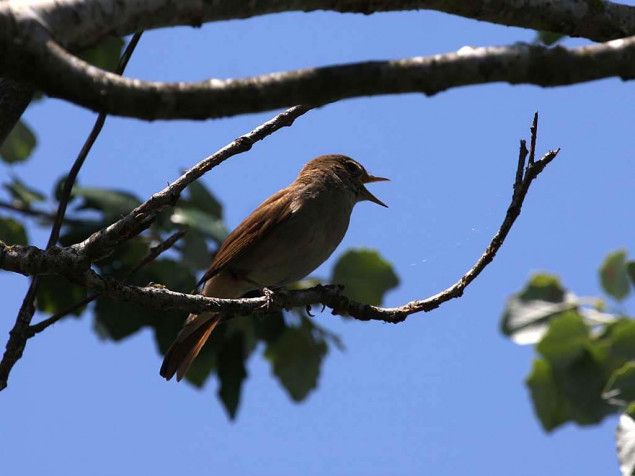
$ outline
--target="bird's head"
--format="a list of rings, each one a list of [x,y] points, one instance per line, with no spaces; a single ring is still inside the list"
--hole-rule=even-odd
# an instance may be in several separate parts
[[[343,186],[352,191],[356,196],[358,201],[368,200],[382,206],[386,207],[388,206],[372,194],[365,186],[365,184],[382,181],[389,181],[389,179],[381,177],[376,177],[368,173],[364,167],[352,158],[342,155],[324,155],[313,159],[305,165],[300,173],[300,177],[308,181],[314,181],[320,178],[337,181]]]

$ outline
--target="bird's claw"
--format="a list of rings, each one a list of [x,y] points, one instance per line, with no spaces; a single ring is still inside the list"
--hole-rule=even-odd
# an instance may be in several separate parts
[[[269,288],[265,287],[261,290],[266,299],[265,302],[261,307],[267,312],[278,309],[282,307],[279,301],[284,301],[284,296],[286,295],[286,291],[284,288],[276,289],[275,291]]]

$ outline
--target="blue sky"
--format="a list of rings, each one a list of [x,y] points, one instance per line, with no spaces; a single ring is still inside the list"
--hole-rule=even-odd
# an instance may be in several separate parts
[[[344,153],[357,159],[373,174],[392,178],[392,182],[372,186],[372,191],[391,208],[362,203],[356,208],[349,231],[339,250],[359,246],[376,248],[394,264],[402,285],[387,296],[387,306],[436,293],[454,282],[475,262],[500,224],[510,198],[519,140],[527,137],[533,111],[541,111],[538,153],[560,146],[563,152],[533,185],[519,219],[496,259],[460,298],[429,314],[414,315],[400,325],[345,321],[324,312],[315,318],[342,337],[347,351],[332,350],[325,360],[318,389],[299,405],[290,401],[258,351],[250,361],[237,421],[231,423],[217,400],[215,379],[200,392],[185,384],[167,383],[157,375],[161,360],[149,330],[117,344],[98,339],[89,316],[62,322],[30,341],[0,400],[0,446],[6,474],[90,475],[203,473],[268,475],[383,474],[592,475],[618,473],[614,444],[615,417],[592,429],[567,426],[547,436],[536,421],[523,381],[530,368],[534,349],[511,344],[497,329],[506,298],[521,288],[533,271],[550,270],[578,295],[599,295],[597,269],[607,252],[622,247],[633,248],[632,181],[635,176],[632,135],[635,94],[632,84],[615,79],[555,89],[499,84],[456,89],[429,98],[415,94],[349,100],[315,110],[244,154],[228,161],[202,179],[221,198],[229,225],[234,228],[261,200],[291,182],[305,161],[324,153]],[[255,19],[145,33],[126,74],[152,80],[198,80],[210,77],[237,77],[340,62],[421,56],[454,51],[463,46],[501,45],[532,40],[535,33],[428,12],[360,16],[323,13],[274,15]],[[145,198],[179,175],[180,171],[272,116],[274,112],[215,121],[144,122],[110,117],[80,176],[82,185],[122,188]],[[24,118],[38,133],[38,148],[29,163],[3,169],[46,191],[68,169],[93,123],[94,114],[50,98],[31,107]],[[25,277],[0,274],[3,293],[1,333],[8,333],[28,283]],[[46,234],[32,229],[31,241],[44,246]],[[314,274],[330,275],[332,259]]]

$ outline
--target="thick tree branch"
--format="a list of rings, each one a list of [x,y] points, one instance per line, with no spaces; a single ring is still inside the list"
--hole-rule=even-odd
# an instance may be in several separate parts
[[[532,127],[532,150],[528,151],[522,140],[511,202],[501,226],[482,255],[471,269],[449,288],[427,299],[412,301],[401,306],[392,308],[383,308],[353,301],[347,298],[339,286],[319,286],[306,290],[276,293],[272,296],[240,299],[221,299],[181,293],[155,286],[141,287],[127,285],[110,278],[99,275],[88,268],[85,261],[72,249],[54,249],[46,251],[31,247],[8,246],[0,242],[0,269],[27,274],[36,274],[45,272],[61,274],[71,281],[115,299],[127,301],[158,310],[178,309],[194,313],[213,311],[223,313],[227,319],[237,315],[245,315],[264,310],[299,307],[314,304],[323,304],[338,313],[345,312],[358,320],[375,320],[393,323],[401,322],[411,314],[433,310],[445,302],[461,296],[466,288],[494,258],[519,215],[525,198],[532,182],[557,155],[558,150],[548,152],[539,160],[526,163],[527,155],[534,156],[535,137],[537,126],[537,116]]]
[[[547,87],[575,84],[610,77],[635,78],[635,37],[612,41],[604,44],[572,48],[548,48],[534,45],[520,44],[505,47],[463,48],[455,53],[398,60],[355,63],[277,73],[239,79],[220,80],[216,79],[191,83],[170,83],[143,81],[123,77],[97,69],[71,55],[50,39],[43,40],[40,32],[41,41],[25,43],[24,52],[18,48],[0,63],[0,71],[34,83],[48,94],[66,99],[92,109],[118,115],[152,119],[190,118],[195,119],[215,118],[269,110],[299,104],[317,106],[352,97],[419,92],[430,95],[456,87],[497,82],[516,84],[531,84]]]
[[[5,78],[0,78],[0,146],[2,144],[18,121],[33,97],[34,91],[30,86]]]
[[[371,14],[376,12],[426,10],[433,10],[503,25],[550,31],[602,41],[635,35],[635,7],[607,1],[593,0],[526,0],[522,1],[496,0],[389,0],[378,1],[358,0],[254,0],[247,2],[232,0],[218,0],[210,3],[197,0],[66,0],[62,2],[51,0],[8,0],[0,3],[0,51],[11,45],[17,32],[24,30],[25,24],[34,20],[43,24],[57,41],[69,49],[82,48],[93,44],[107,34],[127,35],[138,31],[180,25],[200,25],[207,22],[247,18],[274,13],[300,11],[307,12],[320,10],[347,13]]]

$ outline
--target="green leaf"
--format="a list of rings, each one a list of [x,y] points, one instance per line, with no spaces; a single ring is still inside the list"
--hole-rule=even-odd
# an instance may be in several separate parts
[[[13,199],[13,205],[24,208],[29,208],[32,203],[37,202],[44,201],[45,197],[41,192],[29,187],[16,177],[14,177],[11,183],[7,183],[3,185],[6,190],[8,190]]]
[[[501,330],[503,334],[508,336],[515,342],[519,344],[533,344],[539,341],[548,329],[550,321],[565,311],[577,306],[575,297],[567,293],[557,277],[544,273],[540,273],[531,277],[529,282],[521,292],[508,299],[501,323]]]
[[[30,129],[24,122],[19,120],[0,147],[0,156],[6,163],[14,163],[26,160],[30,155],[36,144],[36,137]]]
[[[285,287],[289,290],[304,290],[309,289],[318,285],[321,284],[322,280],[314,278],[305,278],[305,279],[291,283]]]
[[[100,42],[96,45],[79,53],[78,57],[91,64],[105,70],[113,72],[116,70],[120,59],[124,43],[123,39],[116,37],[108,37]]]
[[[600,269],[600,275],[602,287],[606,292],[617,300],[621,300],[627,296],[629,292],[629,286],[625,263],[626,255],[626,250],[619,250],[609,254],[606,258]]]
[[[604,398],[615,404],[626,406],[634,402],[635,402],[635,362],[627,362],[620,368],[613,372],[607,384],[604,394]]]
[[[188,186],[190,202],[194,207],[210,215],[215,218],[222,219],[222,205],[200,181],[195,181]]]
[[[547,46],[551,46],[557,43],[567,36],[560,33],[551,32],[547,31],[538,31],[533,43],[540,43]]]
[[[286,327],[278,339],[268,344],[264,355],[272,365],[273,371],[294,401],[302,401],[317,385],[321,363],[328,350],[327,345],[319,334],[314,332],[310,321],[303,319],[301,327]]]
[[[551,321],[548,331],[536,347],[536,350],[542,354],[550,363],[554,367],[566,367],[580,357],[590,343],[589,330],[581,315],[574,311],[566,311]]]
[[[55,314],[61,312],[85,298],[87,294],[86,289],[68,282],[67,280],[58,276],[48,275],[50,276],[41,276],[36,299],[36,306],[39,311],[51,314]],[[71,313],[78,316],[84,311],[84,306]]]
[[[206,268],[211,264],[211,256],[207,247],[207,243],[201,234],[194,229],[190,229],[182,239],[183,247],[182,254],[184,262],[190,267],[198,270]]]
[[[631,284],[635,286],[635,261],[629,261],[626,265],[626,269],[628,277],[630,278]]]
[[[120,279],[126,278],[129,274],[149,253],[150,247],[147,241],[144,237],[135,237],[116,247],[112,253],[105,258],[100,260],[97,264],[103,274]],[[143,286],[154,279],[163,279],[163,276],[141,278],[149,281],[139,283]],[[145,265],[151,267],[156,265]]]
[[[111,300],[107,298],[100,298],[95,307],[95,328],[100,336],[118,341],[133,334],[145,326],[153,326],[157,323],[163,323],[163,319],[173,319],[181,325],[185,316],[179,311],[154,310],[128,303]],[[161,259],[150,263],[136,273],[130,280],[133,285],[146,286],[151,282],[164,285],[174,291],[189,291],[195,285],[195,278],[186,266],[176,261],[167,259]]]
[[[95,316],[94,328],[96,333],[102,338],[118,341],[130,336],[140,330],[143,326],[152,324],[155,313],[148,309],[131,303],[123,303],[119,301],[104,297],[100,297],[97,301],[94,312]]]
[[[631,476],[635,474],[635,405],[631,405],[627,411],[620,416],[619,422],[616,433],[616,442],[620,469],[622,476]]]
[[[536,300],[557,303],[564,302],[566,291],[556,276],[545,273],[539,273],[532,276],[528,284],[518,296],[524,301],[531,301]]]
[[[625,319],[615,323],[613,326],[613,331],[611,335],[612,340],[611,345],[611,352],[615,357],[626,360],[635,360],[635,321]]]
[[[279,339],[281,335],[285,332],[288,327],[285,321],[282,310],[277,312],[270,312],[258,318],[253,319],[255,332],[258,339],[262,340],[266,343],[272,343]]]
[[[26,231],[22,224],[13,219],[4,217],[0,217],[0,241],[2,241],[8,245],[19,245],[26,246],[28,243]]]
[[[232,321],[217,326],[211,334],[207,342],[203,347],[197,357],[193,362],[185,377],[187,381],[199,388],[203,387],[206,381],[213,370],[218,369],[218,356],[222,351],[227,341],[232,333],[229,325]],[[185,320],[182,317],[181,323]]]
[[[61,197],[68,174],[64,174],[55,183],[53,189],[53,195],[56,201],[60,202]],[[73,201],[76,197],[73,190],[69,198],[69,203]],[[79,188],[78,182],[77,183],[77,178],[74,184],[74,188]]]
[[[107,225],[102,221],[86,220],[79,223],[74,223],[71,225],[65,225],[63,229],[63,233],[60,237],[59,241],[62,246],[68,246],[83,241],[95,232],[105,227]]]
[[[373,305],[381,305],[385,293],[399,284],[398,278],[394,272],[391,264],[382,258],[377,251],[366,249],[354,249],[346,252],[341,256],[335,266],[331,280],[335,284],[343,284],[345,288],[345,294],[350,298],[357,301]]]
[[[558,388],[552,370],[551,366],[546,360],[534,360],[533,365],[532,372],[525,382],[529,388],[535,411],[544,429],[549,432],[556,428],[568,420],[568,414],[566,402]]]
[[[586,351],[565,367],[554,367],[546,360],[535,361],[533,370],[527,381],[536,413],[546,431],[550,431],[568,421],[573,421],[581,425],[598,424],[605,416],[615,412],[616,408],[605,401],[602,397],[602,393],[606,378],[604,364],[595,357],[602,353]]]
[[[233,333],[225,342],[220,352],[217,357],[218,373],[220,384],[218,394],[231,419],[234,419],[239,405],[242,385],[247,376],[247,372],[245,366],[245,358],[244,339],[242,333]]]
[[[199,354],[193,362],[186,375],[185,379],[197,388],[202,388],[211,374],[217,367],[218,349],[213,347],[214,346],[209,340],[203,347]],[[212,335],[213,336],[219,330],[217,327]]]
[[[590,425],[599,423],[605,416],[615,412],[616,408],[604,400],[602,396],[603,390],[606,383],[606,370],[607,362],[598,359],[602,357],[602,353],[588,350],[565,368],[554,368],[557,384],[565,397],[570,411],[570,419],[581,425]]]
[[[127,192],[112,190],[95,188],[73,187],[73,195],[78,196],[83,198],[83,202],[78,209],[94,209],[103,212],[107,221],[117,219],[133,210],[141,203],[137,197]]]
[[[177,206],[170,218],[173,223],[181,225],[186,225],[193,229],[214,240],[218,243],[224,241],[228,234],[223,221],[195,208],[186,208]]]

